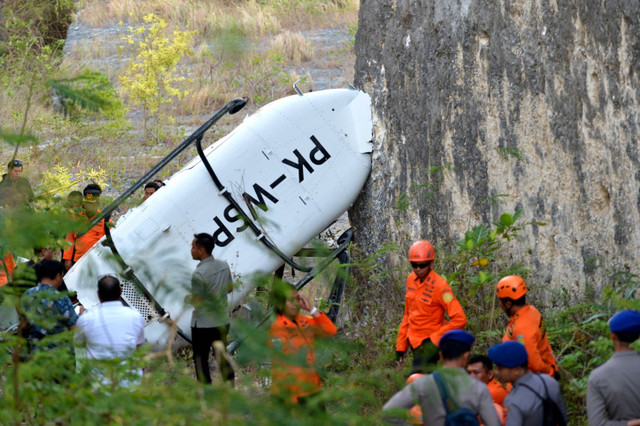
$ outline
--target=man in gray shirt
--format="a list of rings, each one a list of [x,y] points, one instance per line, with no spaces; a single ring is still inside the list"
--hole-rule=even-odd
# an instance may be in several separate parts
[[[640,425],[640,355],[629,346],[640,337],[640,312],[631,310],[625,310],[614,315],[609,322],[610,337],[614,344],[615,351],[612,357],[604,364],[592,371],[589,377],[587,393],[587,413],[590,426],[612,425]]]
[[[543,399],[550,398],[556,406],[558,415],[557,421],[560,426],[565,425],[568,421],[567,411],[562,398],[558,382],[549,375],[532,373],[528,369],[528,356],[525,346],[517,341],[506,341],[500,344],[492,346],[488,352],[488,356],[495,365],[495,375],[501,383],[513,383],[513,388],[504,400],[504,407],[506,414],[506,426],[542,426],[545,412],[543,403]]]
[[[497,426],[501,425],[490,394],[486,385],[478,380],[468,375],[465,369],[469,361],[471,346],[476,339],[472,334],[463,330],[453,330],[444,334],[439,341],[439,355],[444,367],[436,372],[446,390],[450,400],[458,407],[468,408],[481,417],[484,426]],[[423,423],[429,425],[444,425],[447,413],[441,395],[439,387],[433,375],[429,374],[416,379],[395,395],[383,406],[383,410],[402,408],[407,410],[417,404],[421,405]],[[392,413],[385,413],[384,419],[391,423],[404,425],[408,423],[405,417],[392,416]]]
[[[222,343],[222,348],[226,346],[230,321],[228,312],[227,299],[227,294],[233,290],[232,279],[229,267],[225,261],[214,259],[212,252],[215,245],[215,239],[210,235],[205,233],[195,234],[192,243],[191,254],[193,259],[200,261],[192,276],[190,301],[194,308],[191,321],[191,331],[193,355],[197,379],[201,382],[211,383],[208,359],[212,343],[218,341]],[[216,357],[223,380],[229,382],[233,385],[235,375],[232,367],[228,361],[226,351],[222,350],[216,352]]]

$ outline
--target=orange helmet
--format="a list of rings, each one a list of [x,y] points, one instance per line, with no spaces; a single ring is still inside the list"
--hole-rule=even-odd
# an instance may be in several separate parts
[[[498,282],[496,290],[497,295],[499,299],[505,298],[509,298],[515,300],[519,299],[526,294],[528,290],[524,281],[521,277],[515,275],[511,275],[503,278]]]
[[[425,240],[421,240],[416,242],[410,247],[408,257],[410,262],[424,262],[429,261],[435,259],[435,250],[431,243]]]
[[[425,374],[419,373],[416,373],[412,374],[407,378],[406,383],[407,385],[411,383],[417,379],[423,376]]]

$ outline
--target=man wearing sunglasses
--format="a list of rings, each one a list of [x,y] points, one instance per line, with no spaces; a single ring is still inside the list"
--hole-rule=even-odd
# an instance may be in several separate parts
[[[27,206],[29,202],[33,201],[34,195],[29,181],[21,176],[23,169],[23,163],[19,160],[13,160],[8,163],[8,173],[4,174],[1,182],[0,183],[0,205],[8,207],[16,207]]]
[[[409,258],[413,271],[407,278],[406,285],[405,308],[396,343],[396,350],[399,366],[404,365],[404,358],[410,346],[413,353],[413,372],[425,372],[429,366],[438,362],[438,344],[440,339],[446,332],[456,329],[462,329],[467,325],[467,320],[459,301],[454,297],[451,289],[445,279],[435,272],[432,268],[435,257],[435,250],[428,240],[414,242],[409,251]],[[450,320],[446,322],[445,313],[449,316]]]

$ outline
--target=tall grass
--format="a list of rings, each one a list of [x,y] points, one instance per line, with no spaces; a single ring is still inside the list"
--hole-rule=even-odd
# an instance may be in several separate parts
[[[276,0],[266,1],[248,0],[240,2],[229,2],[221,0],[196,0],[192,1],[160,0],[137,1],[133,0],[87,0],[87,4],[79,14],[79,19],[95,26],[102,25],[106,22],[116,22],[120,21],[132,23],[140,22],[144,15],[152,13],[162,17],[171,22],[190,27],[204,34],[212,34],[225,27],[230,18],[242,23],[243,30],[250,36],[260,36],[276,33],[283,28],[294,29],[342,26],[355,21],[359,4],[358,0]]]

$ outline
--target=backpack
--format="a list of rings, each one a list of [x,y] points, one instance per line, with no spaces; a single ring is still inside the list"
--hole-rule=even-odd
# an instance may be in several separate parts
[[[543,378],[538,374],[534,374],[539,377],[543,384],[545,391],[545,396],[543,397],[531,387],[522,383],[517,386],[522,386],[528,389],[532,392],[542,401],[543,415],[543,419],[542,426],[566,426],[566,423],[562,414],[562,413],[557,404],[552,398],[550,398],[547,386]]]
[[[446,411],[445,426],[479,426],[479,421],[477,416],[471,409],[464,407],[458,407],[453,400],[449,397],[444,384],[438,374],[435,371],[432,375],[440,391],[442,397],[442,401]]]

